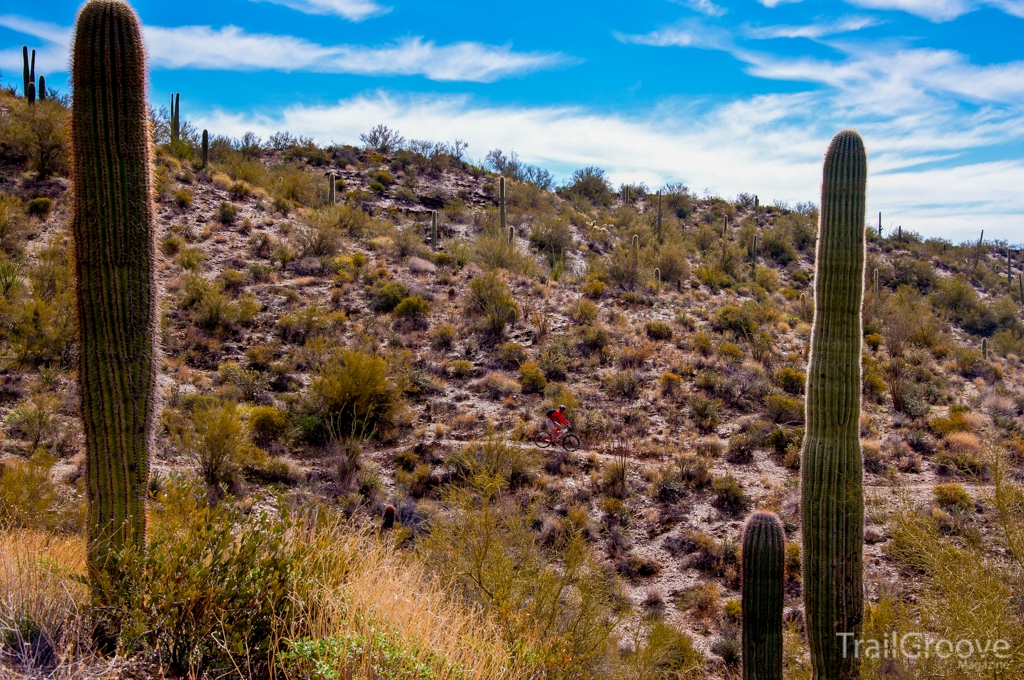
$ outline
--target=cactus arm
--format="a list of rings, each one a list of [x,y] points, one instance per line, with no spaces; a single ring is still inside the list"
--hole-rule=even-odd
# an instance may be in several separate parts
[[[859,633],[863,616],[862,548],[863,544],[863,479],[859,432],[861,373],[861,311],[863,292],[865,241],[866,155],[861,137],[854,131],[842,131],[833,139],[825,158],[815,280],[815,319],[807,386],[806,407],[807,434],[804,443],[801,484],[804,555],[804,586],[808,636],[815,678],[819,680],[843,680],[858,677],[858,662],[851,655],[843,656],[840,633]]]

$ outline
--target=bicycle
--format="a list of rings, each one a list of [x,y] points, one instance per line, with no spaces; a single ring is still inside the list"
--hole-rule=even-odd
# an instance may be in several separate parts
[[[573,452],[579,449],[581,442],[578,436],[569,433],[570,426],[556,432],[553,438],[551,434],[545,430],[538,432],[534,440],[537,446],[543,449],[555,444],[556,445],[560,444],[567,452]]]

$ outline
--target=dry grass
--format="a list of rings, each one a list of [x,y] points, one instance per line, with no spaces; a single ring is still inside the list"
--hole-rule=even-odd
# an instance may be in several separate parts
[[[498,631],[475,607],[453,601],[440,586],[428,580],[424,567],[397,551],[392,543],[348,531],[341,524],[319,529],[311,540],[313,548],[303,566],[308,578],[313,579],[313,618],[303,622],[315,638],[341,638],[346,636],[382,634],[402,639],[407,653],[417,661],[430,667],[434,678],[519,678],[528,676],[528,670],[508,652]],[[340,670],[341,678],[374,678],[373,668],[377,660],[369,654]]]

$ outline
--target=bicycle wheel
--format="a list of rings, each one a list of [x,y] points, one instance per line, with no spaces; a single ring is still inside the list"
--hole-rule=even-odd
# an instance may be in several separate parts
[[[562,441],[562,445],[565,450],[571,452],[578,450],[581,444],[580,438],[572,434],[567,434]]]
[[[537,446],[541,448],[548,448],[551,444],[551,440],[549,435],[546,431],[542,431],[537,433],[534,440]]]

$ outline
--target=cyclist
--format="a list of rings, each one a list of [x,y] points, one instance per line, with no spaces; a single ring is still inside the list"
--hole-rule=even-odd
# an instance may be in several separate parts
[[[564,404],[555,409],[548,411],[545,425],[551,437],[553,442],[564,429],[569,427],[569,423],[565,416],[567,408]]]

